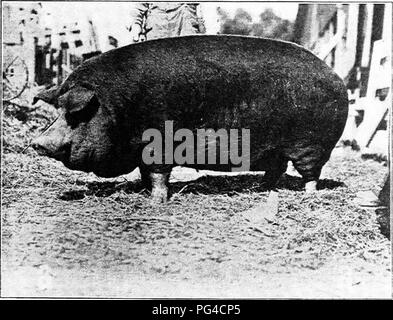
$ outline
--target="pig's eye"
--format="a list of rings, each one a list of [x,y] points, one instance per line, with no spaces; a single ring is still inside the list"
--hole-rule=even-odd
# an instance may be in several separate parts
[[[78,124],[90,121],[97,111],[99,104],[97,97],[93,97],[86,105],[81,108],[80,107],[76,108],[72,108],[72,107],[67,109],[65,114],[66,120],[71,126],[77,126]]]

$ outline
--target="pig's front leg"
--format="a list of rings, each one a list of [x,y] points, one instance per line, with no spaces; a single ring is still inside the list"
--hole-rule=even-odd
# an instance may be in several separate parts
[[[319,181],[315,180],[311,180],[313,181],[309,181],[305,183],[305,190],[307,193],[311,193],[317,191],[317,182]]]
[[[167,202],[168,198],[168,189],[169,173],[152,173],[154,172],[150,173],[150,177],[152,188],[151,194],[152,200],[153,202],[158,203],[163,203]]]
[[[146,166],[141,166],[140,168],[142,183],[145,188],[151,191],[151,195],[153,202],[158,203],[165,203],[168,199],[168,187],[170,172],[154,172]]]

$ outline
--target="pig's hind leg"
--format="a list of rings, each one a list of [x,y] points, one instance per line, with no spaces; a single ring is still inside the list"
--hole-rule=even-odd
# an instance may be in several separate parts
[[[266,189],[271,190],[275,188],[279,180],[286,170],[287,169],[288,159],[284,157],[281,153],[275,153],[268,159],[264,159],[260,162],[264,163],[263,167],[265,174],[262,180],[262,183]]]
[[[302,176],[305,183],[305,192],[313,192],[317,190],[317,185],[321,172],[322,168],[327,161],[326,153],[321,146],[307,146],[309,147],[298,148],[294,151],[291,152],[290,159],[292,161],[295,168],[300,174]]]

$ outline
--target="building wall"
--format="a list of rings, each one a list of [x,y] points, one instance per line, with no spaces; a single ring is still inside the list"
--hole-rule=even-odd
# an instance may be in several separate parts
[[[19,2],[17,3],[7,3],[3,4],[3,66],[7,66],[17,56],[24,60],[27,66],[29,74],[29,78],[28,80],[30,83],[34,81],[35,73],[35,47],[43,38],[43,31],[40,25],[40,21],[42,13],[42,6],[38,3],[29,3]]]
[[[59,83],[64,79],[72,68],[85,57],[90,56],[98,52],[104,52],[118,47],[127,45],[131,43],[130,33],[127,27],[132,23],[130,12],[135,4],[129,2],[117,3],[114,7],[113,3],[96,2],[93,8],[85,3],[69,2],[49,2],[35,3],[12,2],[3,4],[4,56],[7,62],[18,53],[28,65],[30,83],[35,82],[40,85],[47,85]],[[216,10],[216,4],[210,3],[204,3],[200,7],[208,34],[217,34],[220,26]]]
[[[300,4],[295,26],[294,37],[294,41],[304,46],[312,51],[334,69],[342,78],[347,84],[350,89],[360,88],[362,97],[366,94],[373,42],[383,37],[388,38],[387,35],[391,29],[391,14],[388,16],[390,5],[376,4],[331,4],[327,5],[315,4]]]

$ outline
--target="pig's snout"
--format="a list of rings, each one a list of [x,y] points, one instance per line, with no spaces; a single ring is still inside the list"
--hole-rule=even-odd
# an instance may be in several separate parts
[[[39,155],[50,157],[63,162],[68,162],[71,150],[71,138],[70,140],[71,131],[66,122],[63,116],[61,116],[53,123],[49,129],[45,131],[38,137],[33,140],[31,145],[33,149],[35,149]]]
[[[39,137],[39,138],[34,139],[32,143],[31,144],[32,147],[39,155],[44,156],[50,156],[50,151],[45,142],[43,138]]]
[[[44,136],[41,136],[35,139],[34,139],[31,145],[34,150],[36,150],[39,155],[44,156],[50,157],[63,162],[67,161],[70,151],[70,146],[67,144],[58,144],[54,142],[56,141],[51,141],[48,137]]]

